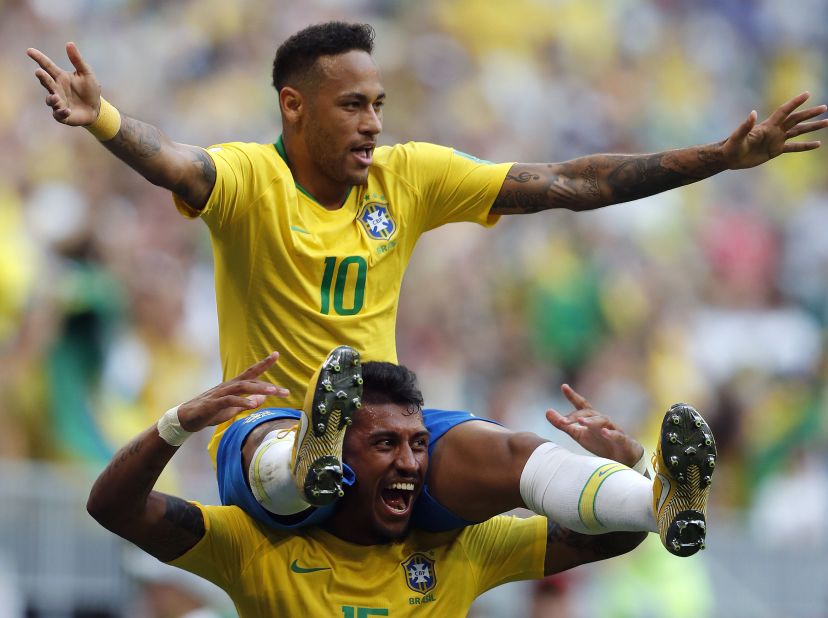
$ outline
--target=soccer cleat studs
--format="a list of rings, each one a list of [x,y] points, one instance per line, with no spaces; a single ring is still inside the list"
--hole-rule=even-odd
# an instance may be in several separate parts
[[[654,513],[662,542],[671,553],[682,557],[692,555],[705,547],[706,529],[705,511],[717,454],[715,441],[708,425],[695,409],[687,404],[675,404],[668,411],[662,424],[660,439],[653,461],[656,477],[653,487]]]
[[[310,382],[302,412],[301,424],[294,447],[294,459],[293,472],[294,482],[309,504],[318,507],[328,505],[344,494],[342,487],[342,447],[346,428],[352,423],[352,415],[361,406],[362,384],[361,368],[358,352],[349,346],[339,346],[330,353]]]

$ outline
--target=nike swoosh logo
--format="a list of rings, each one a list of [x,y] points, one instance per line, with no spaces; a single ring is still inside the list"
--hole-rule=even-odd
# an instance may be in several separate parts
[[[299,232],[305,234],[310,235],[312,234],[308,231],[302,228],[297,226],[291,225],[290,228],[291,230]]]
[[[303,573],[311,573],[320,571],[331,570],[331,567],[302,567],[297,564],[297,560],[294,560],[290,566],[291,571],[302,574]]]
[[[617,472],[620,468],[621,470],[621,466],[617,464],[607,464],[604,468],[599,471],[597,476],[600,478],[609,473]]]
[[[658,517],[670,493],[671,487],[670,480],[665,476],[661,474],[657,474],[657,478],[659,479],[661,487],[660,488],[660,494],[657,503],[655,516]]]

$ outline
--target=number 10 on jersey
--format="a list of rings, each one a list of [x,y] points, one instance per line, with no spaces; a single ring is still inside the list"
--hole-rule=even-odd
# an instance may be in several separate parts
[[[340,259],[336,257],[326,257],[323,277],[320,291],[321,295],[320,312],[326,315],[330,313],[332,303],[334,312],[338,315],[347,316],[357,314],[363,306],[365,285],[367,274],[367,261],[361,256],[348,256]],[[345,298],[349,280],[353,281],[352,293],[348,294],[347,305]],[[331,295],[334,299],[331,304]]]

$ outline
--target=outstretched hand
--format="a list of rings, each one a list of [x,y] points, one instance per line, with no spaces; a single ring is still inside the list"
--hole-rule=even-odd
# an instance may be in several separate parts
[[[783,153],[809,151],[820,147],[821,141],[791,142],[792,138],[828,127],[828,119],[812,121],[811,119],[826,112],[826,105],[820,105],[795,112],[811,95],[807,92],[803,92],[782,105],[765,120],[757,124],[757,111],[752,111],[747,118],[730,136],[723,144],[723,152],[728,169],[739,169],[757,166]]]
[[[630,467],[634,466],[645,452],[642,445],[628,436],[607,417],[595,410],[587,400],[565,383],[561,388],[562,392],[576,409],[564,416],[552,408],[546,412],[546,418],[551,424],[571,437],[581,446],[595,455],[616,461]]]
[[[39,68],[34,72],[41,84],[49,93],[45,99],[46,103],[53,111],[53,116],[58,122],[72,126],[88,125],[95,121],[99,114],[101,89],[91,69],[84,61],[76,45],[70,42],[66,46],[67,55],[75,70],[71,72],[63,70],[41,51],[30,47],[27,51],[27,55],[39,64]]]
[[[179,422],[185,431],[196,432],[208,426],[214,426],[231,419],[243,410],[257,409],[269,396],[286,397],[290,394],[287,389],[256,379],[275,364],[279,355],[276,351],[253,365],[236,377],[226,381],[178,407]]]

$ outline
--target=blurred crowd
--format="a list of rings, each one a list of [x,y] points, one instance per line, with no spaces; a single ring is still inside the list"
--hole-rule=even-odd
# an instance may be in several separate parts
[[[269,72],[277,43],[309,23],[333,19],[370,22],[378,30],[376,55],[388,94],[382,145],[413,140],[444,144],[492,161],[559,161],[596,152],[647,152],[722,140],[755,108],[761,120],[786,99],[809,89],[813,104],[828,102],[828,1],[804,0],[792,4],[769,0],[514,0],[508,3],[483,0],[233,0],[0,0],[0,424],[0,459],[81,461],[98,470],[114,450],[168,409],[220,380],[210,247],[205,226],[179,217],[167,192],[154,188],[99,146],[87,132],[54,123],[25,48],[35,46],[69,69],[63,45],[75,40],[103,86],[103,95],[125,113],[157,125],[175,140],[204,146],[227,141],[276,141],[280,120]],[[736,172],[652,198],[588,213],[559,212],[504,218],[492,232],[464,223],[426,234],[406,276],[398,323],[399,360],[418,372],[429,406],[466,409],[559,439],[542,415],[549,406],[568,413],[558,387],[567,381],[644,443],[650,444],[665,408],[679,399],[702,409],[715,431],[721,456],[712,507],[737,518],[763,543],[805,546],[826,541],[822,514],[828,506],[826,415],[828,307],[828,148],[814,153],[788,155],[755,170]],[[206,455],[197,450],[168,482],[185,496],[194,482],[210,485],[213,473]]]

